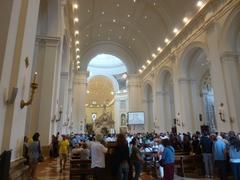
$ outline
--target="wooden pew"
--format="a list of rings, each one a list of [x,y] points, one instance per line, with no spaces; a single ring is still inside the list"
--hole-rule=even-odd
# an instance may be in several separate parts
[[[87,176],[91,176],[93,177],[95,173],[94,171],[95,170],[91,168],[91,160],[82,160],[75,158],[76,159],[71,158],[70,161],[70,178],[71,180],[74,179],[80,179],[80,177],[84,175],[87,179]]]
[[[196,163],[200,163],[196,161],[195,155],[176,155],[175,158],[175,167],[177,171],[177,174],[180,176],[184,177],[189,176],[186,174],[194,174],[194,173],[196,169]]]

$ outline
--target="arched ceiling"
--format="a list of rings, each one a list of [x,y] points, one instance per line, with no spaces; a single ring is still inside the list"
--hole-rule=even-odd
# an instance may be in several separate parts
[[[156,52],[157,48],[160,46],[164,47],[164,39],[167,37],[172,38],[175,36],[172,32],[175,27],[182,27],[182,21],[183,17],[192,15],[197,11],[196,4],[197,0],[73,0],[68,2],[68,6],[71,11],[70,16],[72,23],[73,31],[78,30],[80,35],[75,36],[74,42],[79,39],[80,57],[85,55],[84,54],[96,44],[106,43],[107,42],[117,44],[132,56],[132,60],[136,66],[136,70],[142,66],[146,61],[146,60],[151,58],[151,54]],[[78,4],[78,9],[73,10],[73,4]],[[78,17],[78,22],[73,23],[74,17]]]
[[[107,104],[109,103],[113,100],[114,96],[115,95],[111,92],[114,92],[114,90],[112,82],[110,79],[104,76],[93,76],[88,83],[87,92],[87,97],[86,102],[89,107],[89,105],[96,106],[100,106],[100,108],[103,104]]]

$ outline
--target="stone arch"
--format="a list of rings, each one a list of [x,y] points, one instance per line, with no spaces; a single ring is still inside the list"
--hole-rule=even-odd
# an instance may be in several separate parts
[[[179,66],[180,74],[179,74],[181,78],[184,78],[189,77],[189,74],[187,74],[189,66],[190,61],[193,59],[193,56],[196,56],[200,54],[201,53],[205,54],[206,57],[208,57],[208,49],[206,44],[200,41],[195,41],[188,45],[187,47],[180,56]]]
[[[240,32],[240,21],[239,23],[240,15],[240,3],[238,6],[233,9],[231,13],[227,16],[225,22],[223,23],[222,30],[220,36],[222,40],[220,43],[220,48],[221,52],[229,51],[240,52],[239,47],[238,45],[240,44],[239,40]]]
[[[152,82],[148,80],[148,81],[145,82],[143,88],[144,86],[144,101],[145,117],[145,131],[146,131],[150,132],[154,130],[153,107],[153,86]]]
[[[80,69],[82,70],[86,70],[89,63],[92,58],[99,54],[105,53],[106,54],[110,54],[117,57],[123,61],[127,68],[127,72],[130,74],[135,74],[137,71],[137,67],[136,60],[135,56],[126,50],[122,47],[116,44],[112,44],[106,43],[103,42],[103,43],[96,44],[90,48],[85,52],[84,53],[81,58],[81,65]]]
[[[166,67],[161,68],[158,74],[156,85],[157,84],[156,90],[157,88],[156,97],[156,103],[160,105],[156,106],[158,107],[157,112],[161,112],[158,114],[160,122],[159,126],[164,128],[161,128],[165,131],[166,131],[170,132],[172,127],[174,126],[175,110],[174,94],[173,85],[173,73],[171,68],[166,66]]]
[[[200,96],[201,92],[200,86],[202,78],[205,74],[210,68],[210,64],[207,58],[208,56],[208,50],[207,45],[202,42],[198,41],[190,44],[184,51],[180,57],[179,68],[179,78],[178,82],[181,96],[180,95],[181,107],[181,115],[180,113],[181,122],[178,124],[182,124],[183,129],[188,131],[196,130],[200,130],[201,121],[200,123],[199,118],[205,114],[205,104],[203,99],[204,98]],[[204,122],[207,119],[203,118]]]

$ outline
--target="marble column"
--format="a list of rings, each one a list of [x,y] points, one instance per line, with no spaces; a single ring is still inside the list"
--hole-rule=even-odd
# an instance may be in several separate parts
[[[155,109],[157,120],[155,121],[156,123],[156,131],[157,133],[162,132],[166,132],[166,120],[164,114],[165,116],[164,105],[164,99],[165,93],[162,91],[157,91],[156,94],[156,99],[155,97],[156,105],[155,107],[156,111]]]
[[[229,119],[225,119],[227,124],[230,124],[230,128],[235,131],[239,131],[240,127],[240,113],[239,109],[240,105],[240,95],[239,97],[240,91],[240,81],[238,63],[238,56],[232,52],[224,52],[221,57],[222,64],[224,75],[225,84],[229,109]]]
[[[60,87],[59,100],[59,104],[62,109],[62,115],[60,121],[57,122],[57,132],[60,132],[60,134],[64,134],[65,133],[63,128],[64,128],[67,121],[67,114],[68,98],[68,89],[69,77],[69,73],[67,72],[61,72],[61,78]]]
[[[128,77],[128,95],[129,101],[128,99],[129,107],[129,111],[140,111],[141,109],[140,104],[141,106],[141,100],[139,79],[137,74],[129,74]]]
[[[193,80],[181,78],[179,80],[180,95],[181,105],[181,110],[179,115],[180,119],[179,118],[181,127],[182,125],[182,130],[185,132],[191,132],[195,130],[195,128],[193,120],[194,120],[192,103],[191,98],[191,91],[190,89],[191,85],[191,81]]]
[[[27,110],[26,112],[27,107],[20,109],[20,102],[23,98],[25,101],[29,98],[30,90],[31,72],[32,64],[31,62],[27,68],[25,65],[25,58],[27,57],[31,60],[33,59],[34,45],[36,33],[39,7],[39,0],[34,1],[13,1],[8,33],[7,40],[6,49],[3,64],[3,68],[2,77],[4,86],[7,85],[6,89],[14,87],[18,88],[18,92],[15,101],[11,103],[6,105],[3,112],[5,116],[2,117],[2,111],[0,117],[2,122],[2,118],[4,119],[4,125],[0,129],[1,130],[0,136],[4,137],[2,142],[0,137],[1,147],[1,151],[3,150],[12,149],[12,160],[19,159],[22,155],[22,148],[25,129]],[[2,107],[0,105],[0,110]]]
[[[73,132],[76,133],[83,133],[85,132],[86,114],[85,106],[86,100],[87,82],[87,78],[89,73],[86,71],[76,71],[75,74],[74,78],[73,97],[73,118],[72,116],[73,122]]]
[[[42,42],[44,46],[44,50],[40,56],[38,57],[41,58],[42,56],[43,60],[42,62],[43,64],[42,72],[38,73],[41,77],[41,81],[39,84],[39,93],[40,98],[38,122],[38,127],[37,129],[41,136],[41,140],[42,146],[46,146],[49,144],[52,133],[56,133],[53,131],[55,124],[56,119],[58,119],[59,115],[56,111],[56,106],[59,106],[56,102],[58,97],[56,95],[56,83],[60,77],[58,77],[59,58],[58,53],[59,55],[60,38],[56,37],[38,37]],[[41,62],[41,59],[36,60]]]

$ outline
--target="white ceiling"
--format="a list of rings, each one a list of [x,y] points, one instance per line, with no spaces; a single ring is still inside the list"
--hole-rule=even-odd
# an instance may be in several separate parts
[[[151,53],[157,53],[158,46],[165,47],[164,40],[167,36],[170,39],[174,38],[173,30],[176,26],[179,30],[184,26],[182,19],[186,16],[191,18],[198,10],[196,6],[197,0],[120,0],[70,0],[68,4],[69,9],[73,12],[70,15],[73,22],[73,17],[79,17],[79,23],[72,23],[73,30],[79,30],[79,35],[75,37],[74,42],[79,39],[80,56],[83,57],[85,53],[95,46],[101,44],[112,44],[116,45],[131,55],[132,59],[136,67],[136,71],[145,63],[147,59],[151,59]],[[78,3],[78,9],[74,10],[72,7],[74,3]]]

